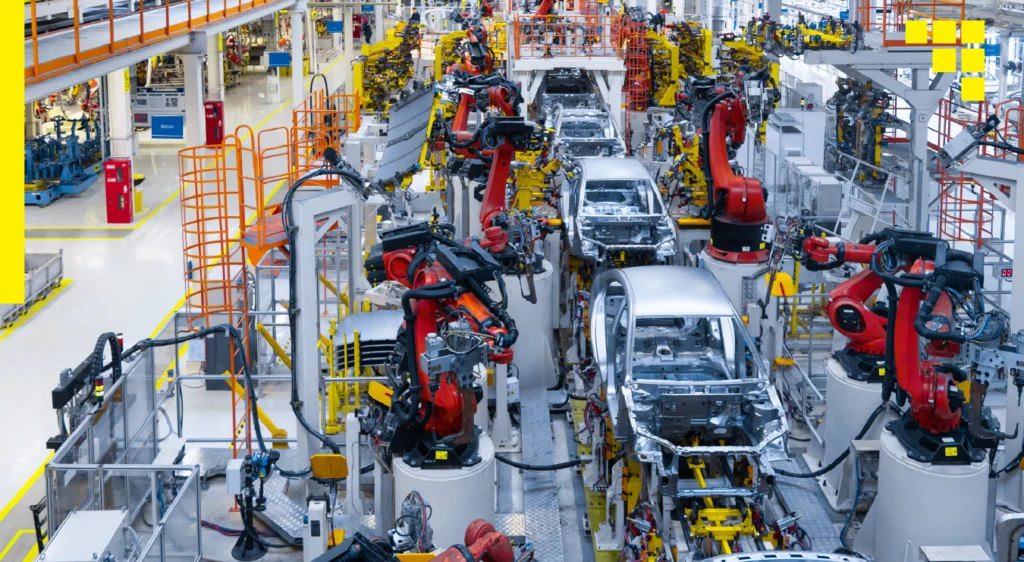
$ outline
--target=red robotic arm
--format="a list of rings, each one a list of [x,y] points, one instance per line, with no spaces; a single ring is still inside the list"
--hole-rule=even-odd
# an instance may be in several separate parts
[[[514,321],[504,308],[507,296],[500,278],[501,264],[473,238],[458,242],[450,238],[451,225],[420,223],[382,233],[380,246],[374,248],[366,267],[378,282],[386,278],[410,288],[402,294],[403,330],[399,338],[403,361],[396,366],[398,374],[390,411],[396,421],[392,437],[388,437],[392,454],[402,454],[416,466],[425,462],[435,466],[468,466],[481,460],[476,453],[477,435],[473,422],[476,400],[473,390],[475,366],[487,362],[506,364],[511,362],[518,333]],[[497,279],[501,303],[491,298],[483,283]]]
[[[885,352],[887,317],[868,309],[867,302],[883,284],[883,279],[870,268],[866,268],[848,280],[836,286],[829,294],[826,311],[832,324],[849,342],[846,347],[855,352],[877,357],[883,356]],[[846,244],[842,242],[832,243],[827,238],[809,237],[803,243],[805,259],[809,264],[854,263],[869,264],[876,248],[872,244]],[[834,262],[829,260],[836,257]]]
[[[921,288],[909,286],[903,289],[897,309],[895,333],[895,355],[897,379],[900,387],[909,394],[912,416],[921,428],[931,433],[941,433],[951,431],[960,425],[960,406],[963,402],[963,397],[949,373],[939,371],[947,368],[937,361],[921,361],[920,336],[915,326],[924,296]],[[929,321],[937,331],[948,332],[951,328],[950,320],[952,307],[948,296],[943,292],[933,309]],[[931,273],[933,262],[918,260],[910,270],[911,274]],[[930,351],[937,348],[929,344]],[[938,350],[948,350],[940,346]]]
[[[741,145],[745,137],[746,111],[744,103],[735,97],[728,97],[716,102],[711,110],[713,114],[707,137],[705,158],[713,180],[714,188],[711,224],[711,244],[707,250],[714,258],[735,263],[758,263],[768,260],[769,248],[761,239],[764,225],[768,223],[763,189],[759,180],[736,175],[732,171],[729,160],[728,136],[735,147]]]
[[[462,71],[473,76],[492,74],[494,61],[490,51],[486,48],[487,34],[486,29],[481,25],[472,25],[466,29],[467,37],[467,42],[464,46],[465,52],[462,62],[450,65],[446,70],[446,74]]]
[[[726,136],[730,137],[733,145],[741,145],[745,139],[746,116],[745,105],[737,99],[731,98],[718,102],[712,118],[710,134],[709,158],[716,191],[725,197],[725,214],[740,223],[764,223],[767,219],[764,197],[760,180],[735,175],[730,167]]]
[[[538,6],[532,18],[532,19],[537,20],[543,20],[551,11],[554,6],[554,0],[543,0]]]
[[[431,560],[431,562],[514,562],[514,551],[507,537],[502,533],[497,531],[491,523],[480,519],[472,521],[465,532],[465,545],[458,545],[450,547],[439,555]]]
[[[476,402],[472,389],[463,387],[453,375],[443,375],[435,389],[431,389],[430,373],[418,368],[421,407],[419,416],[430,416],[423,429],[442,437],[459,433],[468,437],[472,435],[473,415],[476,409]],[[419,299],[412,305],[416,317],[414,326],[417,358],[426,352],[428,334],[438,334],[454,310],[458,311],[477,329],[492,336],[491,342],[508,334],[508,330],[502,325],[473,292],[464,292],[455,297],[442,300]],[[440,263],[435,262],[428,267],[423,267],[415,275],[414,288],[428,287],[450,280],[451,276]],[[506,364],[512,361],[512,349],[497,351],[492,349],[489,358],[497,364]]]

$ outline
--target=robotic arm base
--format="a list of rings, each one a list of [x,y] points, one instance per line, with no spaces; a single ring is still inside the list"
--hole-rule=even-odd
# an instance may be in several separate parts
[[[934,465],[963,465],[983,461],[986,457],[987,451],[973,443],[966,429],[961,426],[948,431],[936,434],[923,429],[914,420],[909,408],[901,417],[886,424],[886,429],[892,432],[906,449],[909,458],[922,463]]]

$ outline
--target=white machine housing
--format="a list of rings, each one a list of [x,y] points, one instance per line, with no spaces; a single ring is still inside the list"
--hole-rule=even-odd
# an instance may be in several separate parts
[[[402,500],[412,491],[418,491],[426,503],[430,504],[432,513],[428,522],[433,531],[433,543],[442,547],[463,543],[467,526],[475,519],[494,521],[496,509],[496,468],[495,449],[491,438],[485,434],[480,434],[478,455],[482,458],[480,462],[470,467],[455,469],[426,469],[408,466],[401,458],[394,457],[394,497],[396,501],[395,513],[399,513]]]
[[[38,558],[50,562],[94,562],[98,560],[127,561],[134,547],[128,548],[129,542],[126,538],[127,510],[104,510],[102,511],[75,511],[68,516]]]
[[[929,465],[910,459],[905,448],[891,432],[883,431],[881,437],[878,494],[854,542],[855,550],[871,555],[875,560],[913,562],[926,560],[923,550],[932,547],[964,547],[979,546],[991,555],[986,529],[990,505],[988,501],[988,460],[965,465]]]

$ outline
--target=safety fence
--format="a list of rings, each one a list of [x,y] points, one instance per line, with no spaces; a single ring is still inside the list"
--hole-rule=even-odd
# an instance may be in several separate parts
[[[168,0],[159,5],[147,2],[116,2],[107,0],[98,6],[84,6],[86,0],[71,0],[70,23],[61,19],[61,26],[55,26],[46,20],[38,21],[40,13],[40,0],[27,0],[25,18],[26,24],[25,47],[26,51],[25,84],[30,85],[104,59],[123,54],[174,37],[182,36],[216,22],[256,9],[285,2],[277,0]],[[73,50],[69,55],[62,39],[69,33],[73,36]]]
[[[946,170],[939,162],[936,171],[940,188],[938,204],[939,236],[950,241],[973,243],[978,248],[995,237],[996,196],[980,183],[961,172]],[[929,145],[934,150],[939,150],[966,128],[981,124],[994,115],[1000,117],[1000,124],[991,136],[993,141],[1000,141],[1018,147],[1024,147],[1024,139],[1021,134],[1022,105],[1020,100],[1016,99],[994,104],[988,102],[966,103],[959,100],[952,89],[947,96],[940,101],[935,120],[929,130]],[[1024,161],[1024,157],[996,147],[979,146],[977,156],[999,160],[1017,162]],[[1009,196],[1009,186],[1001,186],[1003,193]]]
[[[881,32],[883,45],[887,47],[897,47],[908,46],[906,39],[906,25],[908,20],[942,20],[961,21],[965,19],[966,7],[966,0],[857,0],[851,20],[860,24],[865,32]]]
[[[226,351],[218,367],[211,370],[208,353],[206,369],[218,377],[226,373],[225,384],[238,391],[231,393],[232,450],[251,447],[252,414],[246,387],[240,383],[244,356],[255,364],[257,339],[255,325],[259,319],[251,301],[257,298],[258,280],[250,266],[261,263],[268,254],[286,262],[288,256],[283,251],[287,239],[280,205],[269,204],[272,198],[303,175],[322,166],[329,148],[341,153],[346,137],[360,127],[359,95],[330,94],[322,90],[314,90],[292,112],[291,127],[278,127],[255,131],[247,125],[240,126],[220,144],[186,148],[179,152],[180,194],[186,286],[185,329],[192,331],[220,324],[234,325],[242,335],[244,351],[237,349],[233,339],[220,342]],[[326,176],[307,183],[307,187],[333,187],[339,184],[337,178]]]
[[[153,462],[158,452],[157,413],[160,406],[156,392],[156,377],[153,347],[123,361],[121,377],[106,388],[100,405],[93,414],[60,421],[72,425],[69,434],[46,467],[47,500],[49,535],[53,534],[73,511],[128,508],[133,515],[139,510],[144,499],[140,490],[149,484],[129,478],[113,479],[111,469],[125,465],[143,465]],[[105,478],[100,478],[103,472],[101,465],[107,469]]]
[[[585,58],[606,57],[620,57],[621,51],[619,27],[620,23],[620,16],[598,15],[578,15],[574,14],[540,17],[534,15],[515,14],[513,22],[514,47],[517,58],[581,57]]]

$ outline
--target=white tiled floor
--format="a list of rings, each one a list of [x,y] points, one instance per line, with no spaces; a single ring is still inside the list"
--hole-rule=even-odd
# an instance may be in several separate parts
[[[0,506],[6,505],[46,459],[45,440],[56,433],[56,421],[50,405],[50,393],[61,370],[75,367],[92,349],[99,334],[109,331],[122,332],[127,343],[151,336],[178,305],[184,293],[180,204],[175,194],[178,188],[177,146],[144,147],[136,160],[136,170],[147,175],[145,186],[146,207],[170,201],[124,240],[26,240],[27,252],[53,252],[64,249],[65,278],[75,280],[60,295],[0,342],[0,378],[7,383],[6,392],[0,393],[0,411],[4,412],[7,429],[0,437],[0,450],[5,451],[3,477],[0,481]],[[265,76],[254,71],[242,85],[227,92],[226,117],[230,129],[242,123],[265,128],[291,125],[290,99],[283,104],[269,104],[265,94]],[[105,210],[100,186],[93,186],[83,198],[59,200],[46,209],[28,209],[26,225],[34,227],[105,226]],[[337,64],[327,73],[332,89],[340,84],[341,64]],[[282,79],[282,92],[291,91],[288,79]]]

